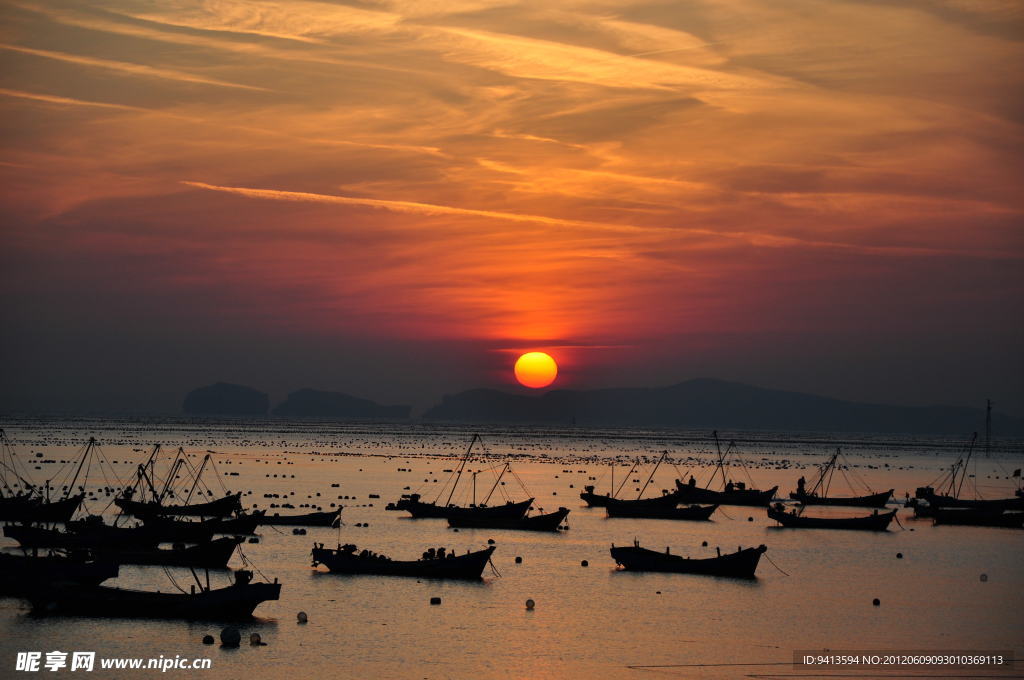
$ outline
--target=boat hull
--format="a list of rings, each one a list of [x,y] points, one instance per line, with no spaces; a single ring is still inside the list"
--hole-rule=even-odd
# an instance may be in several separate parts
[[[23,496],[10,497],[0,500],[0,521],[52,523],[69,521],[81,504],[84,498],[84,494],[79,494],[65,499],[51,502],[42,501],[35,497]]]
[[[931,514],[936,525],[956,525],[1019,528],[1024,527],[1024,512],[1005,512],[999,509],[958,508],[954,509],[942,508],[933,508]]]
[[[684,484],[677,480],[676,484],[680,503],[692,504],[696,503],[726,505],[736,505],[760,507],[768,507],[778,490],[777,486],[767,490],[743,489],[735,489],[731,491],[717,491]]]
[[[880,508],[884,507],[892,496],[893,490],[880,493],[854,497],[822,497],[805,493],[791,492],[788,497],[805,505],[847,506],[858,507],[875,507]]]
[[[481,580],[484,569],[495,548],[491,546],[484,550],[442,559],[427,559],[412,561],[396,561],[384,558],[362,557],[356,554],[318,547],[312,549],[313,565],[323,564],[333,573],[351,575],[376,575],[442,579]]]
[[[717,509],[718,505],[703,506],[695,505],[680,507],[647,507],[621,506],[615,505],[609,505],[607,509],[608,517],[613,518],[629,518],[662,519],[693,521],[709,521],[711,516]]]
[[[338,510],[326,512],[316,512],[299,515],[268,515],[264,514],[259,521],[260,525],[308,526],[329,527],[336,526],[340,521],[340,516],[343,508],[339,506]]]
[[[114,499],[114,503],[125,513],[141,517],[149,515],[181,516],[224,517],[229,516],[237,511],[241,511],[240,492],[216,500],[205,503],[181,505],[165,505],[154,502],[141,502],[123,498]]]
[[[106,526],[94,527],[77,531],[62,531],[27,525],[8,525],[3,528],[3,535],[19,542],[23,547],[34,548],[87,549],[123,547],[134,548],[155,547],[159,541],[155,535],[144,527],[124,528]]]
[[[34,613],[50,615],[75,615],[122,618],[148,618],[202,620],[241,620],[251,618],[254,610],[262,602],[279,599],[281,585],[277,583],[250,583],[196,593],[165,593],[132,590],[101,586],[58,587],[34,594],[31,598]]]
[[[927,501],[932,508],[966,508],[1000,510],[1024,510],[1024,497],[986,500],[982,499],[965,499],[919,491],[915,497]]]
[[[896,514],[897,510],[860,517],[845,517],[835,518],[809,517],[788,513],[783,510],[768,508],[768,517],[775,520],[781,527],[790,528],[829,529],[879,531],[887,531],[888,526]]]
[[[3,576],[0,580],[0,595],[19,597],[28,597],[34,590],[51,588],[55,584],[66,583],[93,586],[98,585],[105,580],[118,577],[119,568],[116,563],[99,560],[82,560],[60,555],[32,556],[4,553],[0,553],[0,572]]]
[[[704,559],[690,558],[654,551],[637,546],[611,547],[611,557],[625,570],[697,574],[738,578],[754,578],[761,555],[768,549],[762,545],[756,548],[741,549],[735,553]]]
[[[532,498],[525,501],[498,506],[477,507],[442,506],[432,503],[420,501],[415,495],[410,498],[400,500],[396,505],[396,509],[408,511],[415,518],[438,518],[447,519],[455,517],[462,518],[484,517],[491,518],[521,518],[526,514],[533,502]]]
[[[97,556],[103,560],[120,564],[179,566],[225,569],[237,545],[243,540],[239,537],[224,537],[194,546],[170,549],[111,549],[97,551]]]
[[[569,509],[562,507],[557,512],[517,518],[482,516],[474,517],[470,516],[452,517],[448,518],[449,527],[456,528],[477,528],[540,531],[557,531],[569,513]]]

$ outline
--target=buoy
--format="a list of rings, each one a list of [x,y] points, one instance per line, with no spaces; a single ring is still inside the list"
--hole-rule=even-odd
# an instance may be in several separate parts
[[[515,563],[517,564],[521,564],[523,560],[521,556],[516,556],[515,559]]]
[[[708,546],[708,542],[706,540],[702,542],[702,547],[706,547]]]
[[[754,520],[752,516],[748,516],[748,522],[753,522]]]
[[[249,544],[257,544],[260,542],[259,538],[254,536],[249,538],[248,541]]]
[[[210,645],[214,644],[215,640],[213,636],[208,634],[202,637],[202,643],[206,645]]]
[[[661,593],[661,591],[655,591],[657,592],[655,593],[660,595]]]
[[[529,610],[533,610],[535,606],[535,603],[533,599],[527,599],[525,603],[526,609]]]
[[[897,560],[898,559],[902,559],[903,558],[903,554],[900,552],[899,551],[896,555]]]
[[[493,539],[488,539],[487,543],[489,544],[487,545],[493,545],[495,544],[495,540]]]
[[[308,622],[307,614],[303,611],[299,611],[297,615],[297,622],[300,624],[304,624]]]
[[[873,605],[876,606],[880,606],[880,599],[878,598],[874,598],[872,602]]]
[[[588,560],[582,560],[581,562],[581,566],[584,567],[588,567],[589,565],[589,564]]]
[[[237,628],[228,626],[220,632],[220,639],[223,647],[238,647],[240,642],[241,636],[239,631]]]
[[[260,634],[255,632],[251,633],[249,638],[250,646],[267,646],[262,642]]]
[[[440,597],[431,597],[430,602],[431,605],[440,605],[442,601]]]
[[[981,573],[980,580],[982,582],[987,582],[988,578],[987,574],[983,573],[982,575]]]

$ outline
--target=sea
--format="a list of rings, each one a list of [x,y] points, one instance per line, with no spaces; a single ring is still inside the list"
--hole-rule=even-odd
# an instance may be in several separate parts
[[[244,507],[291,514],[344,506],[342,527],[330,528],[261,527],[229,563],[283,584],[280,600],[260,604],[253,620],[241,624],[36,615],[19,599],[0,599],[0,677],[195,678],[518,679],[1024,677],[1024,529],[934,526],[902,505],[919,486],[936,484],[968,447],[967,438],[848,433],[720,432],[674,430],[400,423],[134,417],[116,418],[8,418],[1,424],[20,463],[36,484],[51,479],[57,493],[73,478],[90,437],[97,441],[75,484],[87,488],[86,511],[114,519],[116,490],[131,484],[157,443],[156,476],[163,480],[179,447],[197,470],[210,455],[191,502],[240,490]],[[758,489],[776,486],[784,499],[803,475],[812,486],[819,466],[838,449],[843,453],[829,493],[841,496],[893,489],[897,519],[886,532],[781,529],[760,508],[721,506],[709,522],[607,518],[602,508],[587,508],[578,495],[587,485],[628,498],[656,495],[692,474],[700,485],[726,478]],[[416,559],[431,546],[462,553],[486,547],[491,540],[497,548],[481,582],[443,582],[412,578],[333,575],[310,565],[313,544],[350,544],[398,559]],[[403,494],[420,493],[424,499],[470,503],[477,502],[534,499],[539,512],[570,508],[566,531],[542,533],[481,529],[450,530],[444,520],[412,518],[385,508]],[[698,558],[765,544],[755,580],[619,571],[608,549],[633,544]],[[1013,496],[1024,459],[1024,441],[998,439],[975,444],[960,494],[988,498]],[[196,583],[189,569],[124,565],[113,586],[170,592]],[[211,668],[100,668],[109,659],[175,660],[178,665],[206,660]],[[202,643],[234,624],[243,638],[237,649]],[[1000,655],[1015,661],[1001,665],[949,665],[968,656]],[[184,468],[172,482],[176,503],[186,498],[194,482]],[[73,652],[94,652],[95,670],[69,670]],[[808,513],[839,516],[867,514],[867,509],[814,507]],[[454,477],[474,435],[480,436],[453,492]],[[210,570],[213,587],[230,583],[230,570]],[[46,670],[49,653],[67,654],[67,666]],[[31,653],[40,653],[40,671],[18,670]],[[718,450],[728,452],[726,469],[717,469]],[[15,541],[0,537],[3,551],[17,551]],[[256,632],[264,645],[248,644]]]

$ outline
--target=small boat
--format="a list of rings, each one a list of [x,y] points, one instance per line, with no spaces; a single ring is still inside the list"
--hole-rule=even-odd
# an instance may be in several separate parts
[[[1001,509],[977,508],[932,508],[931,513],[935,525],[957,525],[1020,528],[1024,528],[1024,512],[1006,512]]]
[[[688,558],[668,553],[668,547],[664,553],[643,548],[636,541],[633,546],[621,547],[611,546],[611,556],[623,570],[683,573],[753,579],[761,556],[767,549],[764,544],[754,548],[739,549],[735,553],[723,555],[719,551],[718,556],[709,558]]]
[[[175,516],[226,517],[241,512],[240,492],[227,494],[221,498],[201,503],[190,502],[200,484],[202,474],[208,464],[213,465],[210,453],[206,454],[198,470],[194,470],[183,449],[179,447],[162,489],[158,492],[153,482],[152,471],[161,446],[156,444],[146,463],[138,465],[135,484],[114,500],[114,504],[125,514],[143,517],[154,515]],[[193,482],[183,504],[169,505],[165,501],[174,496],[172,485],[182,467],[192,475]],[[149,500],[135,500],[145,495]]]
[[[0,572],[3,576],[0,580],[0,595],[19,597],[26,596],[36,589],[52,587],[54,583],[69,583],[81,585],[97,585],[105,580],[118,577],[119,569],[116,563],[89,559],[79,554],[20,555],[0,552]]]
[[[245,535],[254,533],[257,525],[262,523],[263,511],[256,511],[250,514],[242,513],[235,517],[224,518],[218,517],[198,521],[182,520],[160,515],[143,515],[142,520],[146,528],[151,529],[164,542],[189,542],[200,543],[209,541],[216,534]]]
[[[1024,498],[1018,492],[1015,497],[999,499],[962,498],[963,487],[968,477],[968,467],[978,435],[974,432],[965,453],[961,455],[951,469],[938,481],[944,493],[937,493],[931,485],[915,489],[915,499],[926,501],[929,507],[920,516],[934,516],[935,509],[944,508],[969,508],[983,510],[1024,510]]]
[[[879,513],[876,509],[872,515],[857,517],[836,517],[832,518],[820,517],[808,517],[793,511],[787,513],[781,503],[776,503],[775,506],[767,509],[768,517],[775,520],[783,528],[807,528],[882,531],[886,531],[890,523],[896,515],[896,508],[888,512]]]
[[[490,498],[499,487],[500,480],[510,468],[509,463],[505,464],[490,491],[481,503],[476,502],[476,472],[472,473],[473,483],[473,502],[468,506],[453,505],[451,502],[470,457],[474,445],[479,439],[479,435],[474,434],[458,468],[445,483],[434,502],[423,502],[419,493],[403,494],[399,501],[388,505],[388,510],[403,510],[409,512],[413,518],[438,518],[449,519],[453,518],[474,520],[515,519],[524,517],[532,505],[535,499],[531,497],[524,501],[514,502],[508,501],[503,505],[488,505]],[[448,487],[450,481],[451,486],[446,500],[440,504],[440,498]]]
[[[212,568],[225,568],[236,547],[243,539],[239,537],[223,537],[208,542],[186,547],[178,545],[171,549],[155,548],[133,548],[103,549],[97,550],[97,556],[103,560],[120,564],[178,566]]]
[[[55,501],[47,501],[34,496],[22,495],[0,499],[0,521],[51,523],[66,522],[71,518],[81,505],[85,496],[84,492]]]
[[[789,493],[790,498],[799,502],[804,505],[853,506],[860,507],[884,507],[892,495],[893,489],[878,493],[873,492],[866,495],[842,497],[829,495],[832,480],[837,467],[838,460],[841,454],[841,449],[837,448],[835,453],[820,468],[817,480],[809,492],[806,488],[804,476],[799,477],[796,491]],[[844,469],[840,468],[842,475],[846,476]],[[847,461],[845,469],[851,468]],[[847,478],[847,482],[852,488],[852,484]],[[860,485],[867,486],[862,480]]]
[[[259,520],[259,525],[311,526],[324,527],[336,527],[340,522],[340,518],[343,507],[338,506],[337,510],[321,512],[314,512],[297,515],[284,515],[276,514],[272,515],[262,514]]]
[[[254,610],[262,602],[279,599],[281,586],[276,580],[272,583],[251,583],[252,571],[237,570],[233,584],[223,588],[213,589],[200,587],[199,591],[173,593],[134,590],[102,586],[60,586],[33,592],[29,598],[36,614],[73,615],[100,617],[179,619],[192,620],[238,620],[251,618]]]
[[[611,495],[599,494],[595,493],[595,487],[592,485],[588,485],[584,487],[584,491],[580,493],[580,498],[586,503],[588,507],[606,507],[608,502],[612,497]]]
[[[721,450],[717,431],[713,432],[718,456],[714,473],[708,483],[708,487],[698,487],[695,478],[691,475],[688,484],[676,479],[676,485],[680,503],[692,504],[697,503],[723,505],[734,505],[764,507],[769,506],[777,491],[778,485],[767,490],[750,489],[742,482],[733,482],[727,479],[725,468],[725,461],[731,451],[736,457],[734,442],[730,442],[725,453]],[[709,486],[720,473],[723,486],[722,490],[713,490]]]
[[[114,500],[115,505],[125,514],[143,517],[152,515],[177,516],[227,517],[236,512],[241,511],[240,492],[209,502],[178,505],[166,505],[157,501],[139,502],[123,497]]]
[[[325,549],[322,544],[316,544],[312,550],[313,566],[324,565],[333,573],[354,575],[358,574],[373,575],[401,576],[422,578],[478,580],[496,547],[490,546],[486,549],[461,555],[445,554],[443,550],[439,554],[430,549],[421,559],[412,561],[399,561],[364,550],[358,553],[355,545],[339,545],[337,549]]]
[[[608,517],[682,520],[693,521],[709,521],[711,516],[717,509],[718,505],[701,506],[696,504],[682,507],[677,507],[674,503],[670,506],[638,505],[627,503],[620,504],[618,502],[609,505],[607,509]]]
[[[516,518],[485,516],[454,516],[447,519],[450,528],[477,528],[523,530],[538,531],[557,531],[562,525],[570,510],[561,506],[556,512]]]
[[[144,527],[121,528],[107,525],[66,531],[23,524],[4,525],[3,535],[17,541],[22,546],[28,548],[54,548],[71,550],[125,547],[155,547],[159,542],[158,537]]]

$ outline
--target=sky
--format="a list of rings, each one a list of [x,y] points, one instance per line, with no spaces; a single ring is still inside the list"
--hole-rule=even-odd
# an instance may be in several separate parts
[[[558,388],[657,386],[703,376],[884,404],[967,404],[1024,416],[1024,144],[1024,5],[1012,0],[696,0],[684,3],[653,0],[368,0],[357,2],[226,0],[0,1],[0,320],[0,410],[177,411],[187,390],[219,380],[251,385],[279,400],[305,386],[426,408],[445,394],[479,386],[530,392],[515,384],[511,367],[520,352],[546,350],[559,362]]]

